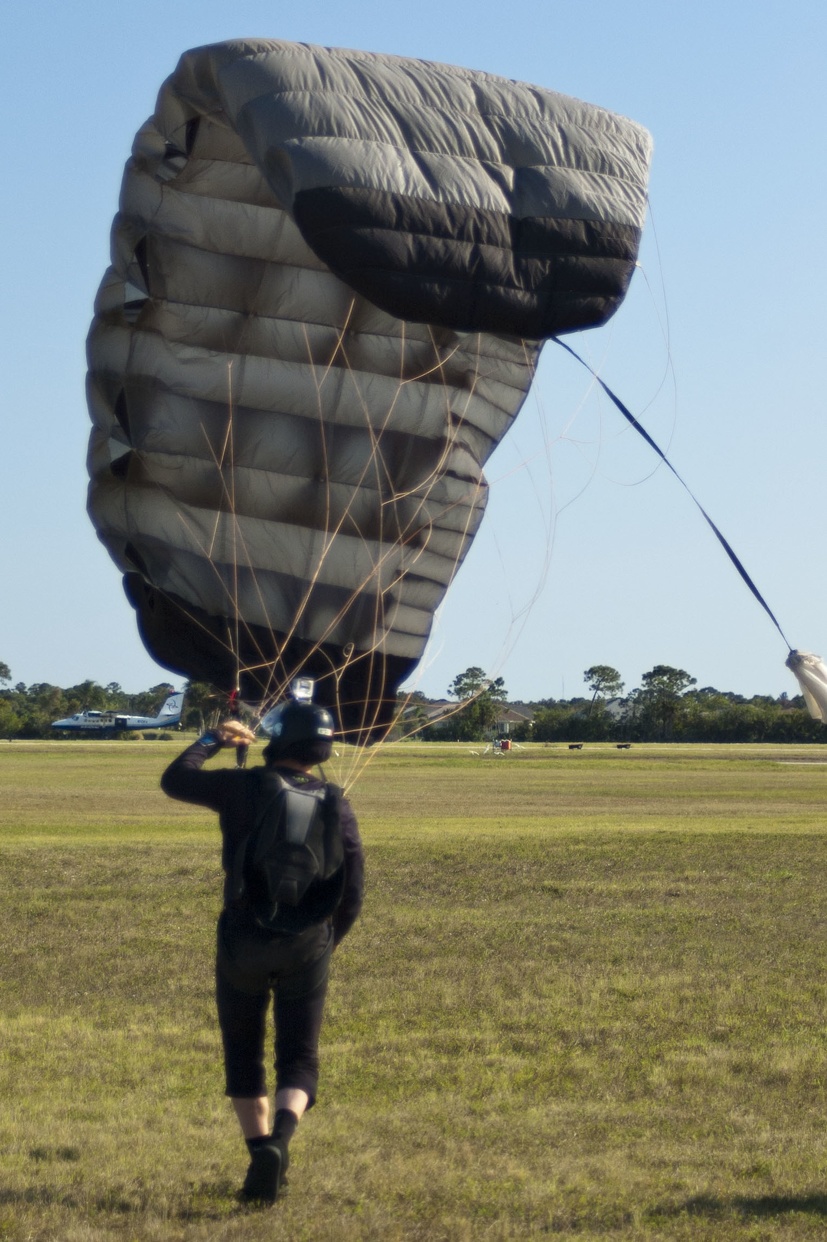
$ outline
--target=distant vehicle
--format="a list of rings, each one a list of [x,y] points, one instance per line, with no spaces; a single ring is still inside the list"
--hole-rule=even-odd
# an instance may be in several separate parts
[[[51,723],[53,728],[65,730],[107,733],[135,729],[147,729],[174,726],[180,723],[183,707],[184,691],[173,693],[167,698],[156,717],[130,715],[115,711],[105,711],[87,710]]]

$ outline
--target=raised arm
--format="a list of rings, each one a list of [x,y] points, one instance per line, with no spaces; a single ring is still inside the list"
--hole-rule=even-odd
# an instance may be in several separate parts
[[[229,720],[205,734],[173,760],[161,777],[161,788],[170,797],[220,810],[219,788],[223,785],[222,772],[206,772],[202,770],[205,762],[226,746],[236,747],[249,744],[255,740],[255,735],[239,721]]]

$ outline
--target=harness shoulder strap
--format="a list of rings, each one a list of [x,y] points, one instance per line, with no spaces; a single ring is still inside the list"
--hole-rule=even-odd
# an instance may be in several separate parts
[[[238,900],[243,897],[245,890],[245,882],[244,873],[251,842],[258,837],[261,828],[264,823],[273,804],[287,785],[278,773],[267,774],[274,776],[278,787],[265,799],[264,792],[264,771],[259,768],[250,773],[257,784],[253,794],[256,804],[256,816],[252,827],[236,846],[232,861],[230,891],[233,899]]]

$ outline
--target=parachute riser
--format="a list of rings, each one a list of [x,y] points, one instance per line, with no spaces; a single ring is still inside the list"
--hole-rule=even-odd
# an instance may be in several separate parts
[[[551,338],[560,346],[586,368],[626,420],[632,426],[664,463],[685,490],[697,507],[716,537],[745,584],[771,620],[791,654],[795,651],[783,631],[778,621],[741,561],[729,543],[703,507],[688,485],[675,468],[655,441],[622,401],[582,357],[567,344],[558,338]]]

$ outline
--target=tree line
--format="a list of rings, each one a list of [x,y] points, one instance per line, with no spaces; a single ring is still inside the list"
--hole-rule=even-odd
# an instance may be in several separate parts
[[[403,716],[398,735],[430,740],[483,741],[505,731],[516,741],[570,742],[590,741],[769,742],[821,742],[827,740],[824,725],[811,719],[801,696],[743,696],[709,687],[697,688],[697,681],[684,670],[660,664],[642,675],[640,685],[627,693],[620,673],[609,665],[598,664],[583,672],[588,693],[568,699],[547,698],[510,705],[503,677],[490,677],[479,667],[470,667],[455,677],[448,689],[451,706],[418,693],[399,696]],[[85,710],[114,711],[138,715],[153,715],[174,687],[165,681],[136,694],[126,693],[116,681],[103,686],[91,679],[66,689],[46,683],[13,685],[9,666],[0,661],[0,739],[55,737],[51,722]],[[188,682],[181,727],[202,731],[220,716],[225,699],[206,683]]]
[[[91,679],[67,688],[45,683],[11,685],[12,675],[8,665],[0,660],[0,739],[33,739],[58,736],[52,728],[52,722],[85,710],[108,711],[145,716],[154,715],[174,688],[170,683],[162,682],[138,693],[127,693],[116,681],[103,686]],[[196,682],[188,683],[181,724],[183,728],[203,730],[209,718],[215,713],[218,697],[212,687]]]
[[[811,718],[802,697],[756,695],[749,698],[709,686],[698,689],[696,679],[682,669],[660,664],[642,675],[640,685],[624,695],[625,685],[617,670],[601,663],[583,671],[588,694],[568,699],[549,698],[509,705],[503,678],[489,678],[481,668],[472,667],[456,677],[447,690],[450,697],[457,700],[456,706],[441,711],[421,695],[407,715],[419,725],[418,735],[426,739],[481,741],[505,730],[515,741],[574,742],[586,741],[691,742],[827,742],[825,726]]]

